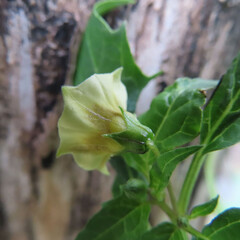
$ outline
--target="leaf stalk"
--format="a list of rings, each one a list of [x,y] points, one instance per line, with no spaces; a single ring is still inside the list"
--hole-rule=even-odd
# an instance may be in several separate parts
[[[172,206],[174,211],[176,214],[177,216],[178,214],[178,209],[176,200],[175,195],[173,191],[172,185],[171,182],[169,182],[168,187],[167,187],[171,203]]]
[[[192,235],[193,235],[199,238],[199,239],[208,240],[210,239],[206,236],[205,236],[200,232],[196,229],[191,226],[192,225],[188,225],[182,229],[184,229],[184,230]]]
[[[182,187],[178,203],[178,208],[181,215],[185,215],[189,204],[193,189],[197,179],[202,166],[204,162],[203,153],[204,148],[203,148],[196,153],[193,159],[189,169],[188,171]]]

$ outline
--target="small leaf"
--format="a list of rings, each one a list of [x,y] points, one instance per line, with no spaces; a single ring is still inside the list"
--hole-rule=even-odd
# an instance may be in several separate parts
[[[210,239],[208,240],[235,240],[239,239],[240,233],[240,208],[231,208],[218,215],[212,222],[204,227],[202,233]]]
[[[197,206],[193,208],[189,217],[191,219],[201,216],[204,216],[209,214],[213,212],[216,207],[218,202],[219,196],[216,197],[205,203]]]
[[[115,69],[121,66],[124,68],[122,79],[127,88],[128,96],[128,110],[133,112],[135,108],[136,102],[140,92],[152,77],[148,77],[144,75],[136,64],[130,50],[127,39],[125,26],[123,25],[116,30],[111,29],[110,27],[101,16],[112,9],[128,3],[135,3],[131,0],[108,0],[104,1],[101,1],[95,4],[93,11],[88,23],[79,51],[77,61],[77,67],[74,79],[74,84],[77,85],[90,76],[95,73],[104,73],[111,72]]]
[[[82,232],[81,231],[75,240],[105,240],[109,239],[114,240],[139,240],[141,235],[147,230],[148,224],[148,219],[150,211],[150,205],[146,203],[140,203],[128,198],[124,195],[119,197],[104,204],[102,210],[92,217]]]
[[[153,228],[144,234],[143,235],[141,239],[142,240],[187,240],[186,236],[181,229],[177,228],[174,224],[166,222],[165,222]]]
[[[139,117],[140,121],[152,129],[155,134],[155,144],[160,148],[160,152],[173,149],[175,147],[180,146],[191,141],[199,134],[201,123],[202,112],[201,107],[205,102],[205,95],[198,90],[205,90],[216,86],[217,81],[209,80],[192,79],[186,78],[180,78],[173,85],[165,89],[165,91],[161,93],[153,100],[149,111]]]
[[[240,79],[240,53],[234,60],[232,64],[226,74],[222,77],[221,81],[216,89],[213,94],[203,113],[203,123],[201,131],[201,143],[206,145],[204,152],[205,153],[225,148],[234,144],[240,141]]]
[[[186,78],[180,78],[175,81],[178,82],[178,91],[190,91],[201,90],[203,91],[215,88],[219,82],[218,80],[208,80],[199,78],[195,78],[193,79],[185,77]]]
[[[151,187],[156,194],[160,193],[168,184],[170,176],[176,167],[178,163],[179,163],[185,159],[189,156],[197,151],[202,147],[200,146],[188,146],[190,147],[186,147],[173,150],[162,154],[158,157],[156,162],[154,163],[152,168],[150,172],[151,184],[150,182]]]

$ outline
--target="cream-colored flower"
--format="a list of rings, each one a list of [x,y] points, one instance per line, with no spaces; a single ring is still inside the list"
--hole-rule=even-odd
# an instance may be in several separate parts
[[[125,112],[127,104],[127,94],[125,86],[121,83],[121,77],[122,67],[111,73],[105,74],[95,74],[76,87],[68,86],[62,87],[62,91],[64,100],[64,109],[59,121],[58,126],[60,138],[60,145],[58,149],[57,156],[69,153],[71,153],[79,166],[87,170],[97,169],[103,173],[108,174],[106,163],[110,157],[126,149],[131,151],[128,147],[132,148],[132,146],[137,144],[137,152],[142,153],[146,151],[144,142],[146,137],[148,138],[149,129],[138,122],[135,116],[130,113]],[[140,139],[135,139],[137,134],[133,128],[133,123],[139,127],[140,125]],[[130,135],[127,133],[130,126]]]

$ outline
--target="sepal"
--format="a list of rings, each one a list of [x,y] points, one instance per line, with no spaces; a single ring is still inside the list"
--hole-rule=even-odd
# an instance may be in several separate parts
[[[151,129],[146,126],[141,124],[138,120],[135,115],[128,112],[126,112],[120,107],[119,107],[122,113],[122,116],[125,122],[126,126],[126,130],[125,130],[121,132],[117,132],[103,135],[105,137],[111,138],[118,142],[121,145],[125,147],[123,148],[127,151],[139,154],[143,154],[149,150],[150,141],[151,142],[153,142],[154,135]]]

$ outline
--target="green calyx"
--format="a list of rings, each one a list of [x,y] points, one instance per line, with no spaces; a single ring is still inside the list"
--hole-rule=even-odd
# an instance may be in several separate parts
[[[149,150],[149,146],[151,145],[153,141],[154,135],[151,129],[146,126],[141,124],[136,117],[136,116],[128,112],[126,112],[120,107],[119,107],[122,113],[122,116],[125,122],[126,126],[126,130],[119,132],[109,134],[105,134],[102,136],[107,137],[108,137],[113,139],[123,146],[124,146],[125,150],[131,152],[139,154],[143,154]]]

